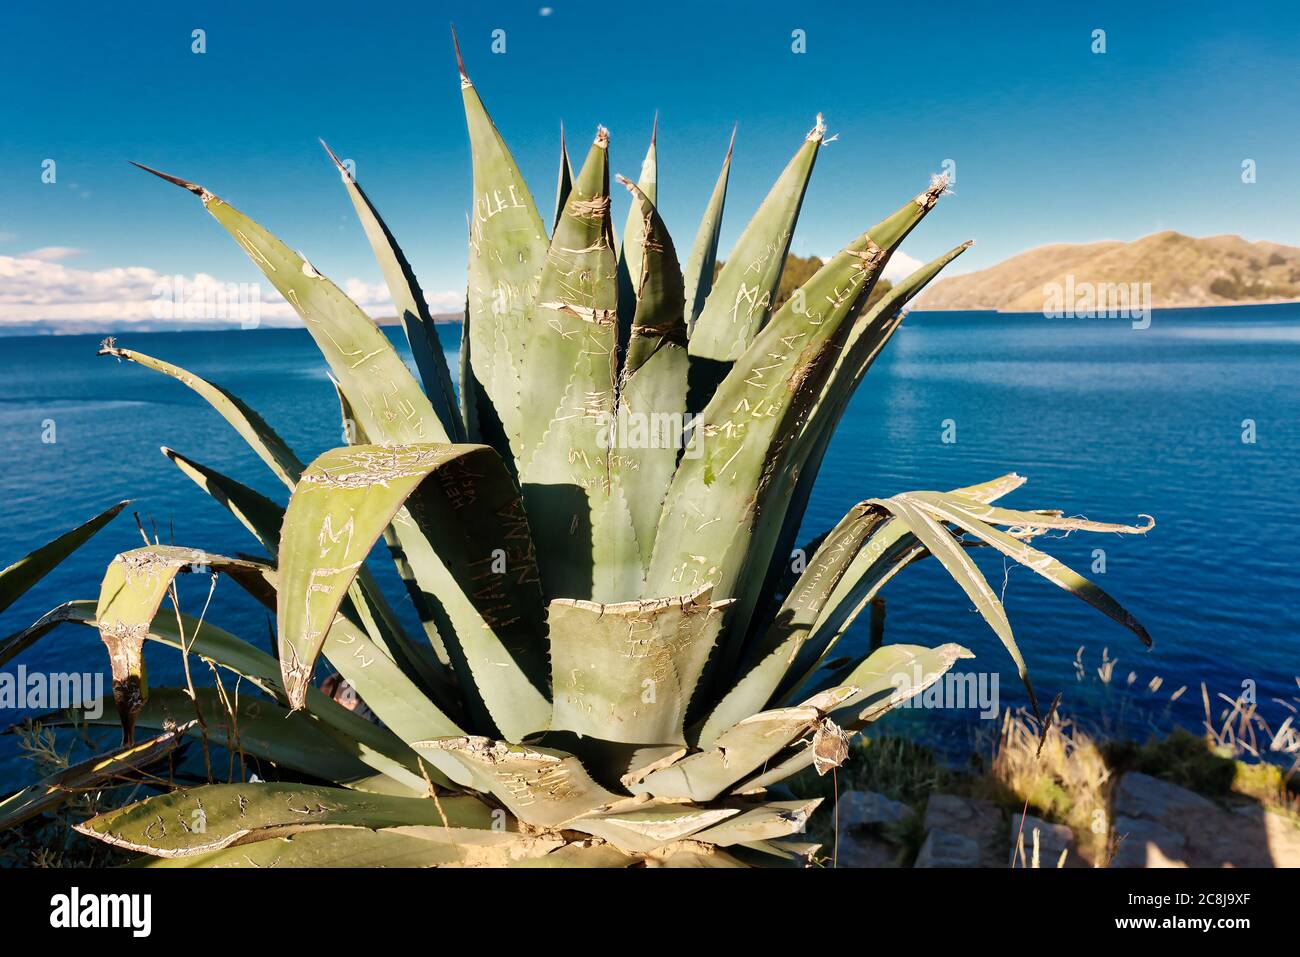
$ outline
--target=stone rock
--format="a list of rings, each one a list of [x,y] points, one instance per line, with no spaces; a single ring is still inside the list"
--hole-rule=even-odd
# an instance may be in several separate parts
[[[1300,866],[1300,828],[1293,819],[1255,803],[1227,810],[1187,789],[1132,771],[1120,778],[1114,793],[1115,834],[1123,834],[1125,821],[1137,827],[1136,834],[1144,839],[1141,847],[1121,848],[1111,866],[1269,867]],[[1147,859],[1147,864],[1127,863]]]
[[[848,791],[841,795],[837,807],[838,822],[842,832],[856,828],[874,825],[894,824],[903,821],[912,816],[914,812],[908,805],[890,799],[876,792],[860,791]]]
[[[924,819],[925,829],[929,832],[938,830],[965,837],[974,842],[979,850],[979,866],[1005,867],[1010,856],[1004,853],[1006,829],[1001,811],[991,802],[983,799],[958,797],[954,795],[936,794],[929,798]]]
[[[982,849],[978,841],[966,835],[945,830],[941,828],[930,829],[920,850],[914,866],[918,868],[974,868],[984,865]]]
[[[849,832],[841,834],[834,858],[835,866],[841,868],[898,868],[901,851],[899,847],[879,837],[859,832]],[[830,848],[823,848],[823,853],[827,852]]]
[[[1187,850],[1185,837],[1181,834],[1152,821],[1122,816],[1113,821],[1112,840],[1119,840],[1119,846],[1109,865],[1114,868],[1153,868],[1186,867]]]
[[[1213,802],[1189,790],[1139,772],[1128,772],[1121,777],[1115,789],[1113,800],[1113,812],[1116,817],[1141,818],[1158,823],[1175,831],[1190,816],[1215,813],[1219,810]]]
[[[910,807],[875,792],[849,791],[841,795],[836,808],[839,827],[839,843],[835,858],[837,867],[872,868],[886,868],[897,867],[901,851],[898,845],[880,833],[881,827],[905,821],[915,814]]]

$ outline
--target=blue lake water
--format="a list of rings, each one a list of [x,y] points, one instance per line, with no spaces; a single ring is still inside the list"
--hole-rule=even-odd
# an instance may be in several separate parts
[[[916,489],[948,489],[1015,470],[1030,481],[1005,501],[1016,507],[1054,507],[1100,520],[1130,521],[1147,512],[1159,521],[1147,537],[1076,535],[1044,542],[1049,550],[1109,590],[1148,626],[1156,646],[1147,653],[1132,635],[1069,595],[983,548],[977,558],[1004,600],[1042,699],[1062,690],[1067,714],[1143,737],[1152,727],[1200,726],[1204,713],[1199,684],[1235,697],[1248,681],[1275,728],[1300,690],[1300,605],[1295,573],[1300,557],[1294,512],[1300,449],[1300,305],[1157,312],[1149,329],[1133,329],[1127,321],[976,314],[913,314],[869,374],[836,435],[808,512],[808,536],[831,525],[860,499]],[[225,423],[190,391],[166,377],[95,355],[98,336],[0,338],[0,566],[121,498],[130,497],[152,536],[221,553],[257,552],[253,538],[158,453],[164,443],[284,501],[284,489]],[[338,410],[322,361],[304,330],[122,334],[119,343],[175,362],[235,392],[263,414],[305,461],[339,443]],[[967,670],[999,673],[1003,705],[1024,703],[1010,660],[961,592],[932,560],[910,567],[887,588],[887,640],[927,644],[958,640],[977,653]],[[14,632],[63,600],[95,597],[103,568],[116,552],[142,544],[129,510],[0,618],[0,633]],[[107,670],[102,645],[90,629],[65,626],[19,658],[30,670]],[[208,618],[266,647],[266,614],[225,582]],[[973,711],[905,714],[903,724],[939,741],[962,737],[981,724]],[[152,683],[174,683],[180,674],[177,655],[152,644],[147,650]],[[11,736],[0,738],[0,785],[28,776]],[[185,581],[181,599],[201,605],[208,583]],[[1104,648],[1116,662],[1109,686],[1095,678]],[[460,330],[441,328],[454,367]],[[1105,550],[1105,572],[1091,576],[1095,548]],[[1088,681],[1076,679],[1074,659],[1081,645]],[[1254,442],[1242,441],[1245,420],[1254,422]],[[860,650],[865,628],[845,639]],[[955,442],[944,442],[945,425],[955,425]],[[0,719],[6,726],[23,715],[9,710]],[[1156,693],[1145,690],[1154,676],[1164,681]],[[384,562],[381,580],[396,584]],[[55,442],[41,441],[52,423]]]

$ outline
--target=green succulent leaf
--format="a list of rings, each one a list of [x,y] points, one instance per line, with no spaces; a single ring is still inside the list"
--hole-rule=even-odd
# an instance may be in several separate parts
[[[148,698],[148,688],[142,646],[162,601],[179,572],[224,572],[265,601],[273,601],[274,583],[267,581],[270,569],[257,563],[208,554],[199,550],[175,546],[151,545],[121,553],[107,566],[95,615],[97,627],[107,649],[112,670],[113,693],[122,726],[125,744],[132,742],[134,717]]]
[[[386,794],[421,795],[428,789],[416,755],[408,751],[405,760],[393,760],[342,733],[312,711],[291,712],[272,701],[245,693],[225,696],[215,688],[197,687],[192,699],[188,689],[163,687],[151,689],[149,699],[136,716],[135,727],[155,733],[186,723],[186,735],[229,750],[229,773],[242,774],[248,756],[349,788]],[[110,699],[94,702],[86,714],[57,713],[39,718],[44,726],[79,725],[106,726],[116,722],[104,710]],[[196,711],[202,711],[207,727],[197,724]],[[433,772],[440,782],[450,784],[449,780]]]
[[[781,485],[772,481],[788,464],[794,437],[834,364],[856,304],[868,295],[890,253],[933,206],[939,191],[931,188],[849,244],[819,271],[780,309],[735,364],[706,407],[698,426],[702,454],[682,458],[665,502],[647,583],[648,594],[682,592],[713,583],[716,596],[741,598],[734,634],[744,635],[782,525],[781,508],[765,509],[770,494]],[[734,644],[723,656],[723,664],[733,661],[738,651]]]
[[[618,305],[620,320],[620,343],[627,345],[626,329],[630,326],[639,295],[640,284],[637,279],[643,274],[643,259],[645,255],[645,241],[646,219],[640,208],[640,200],[634,192],[634,198],[628,213],[621,244],[618,265],[621,282],[620,297]],[[649,145],[636,184],[636,190],[653,208],[657,203],[657,115],[656,113]],[[623,296],[623,290],[631,291],[631,296]]]
[[[969,506],[958,499],[932,492],[918,492],[901,496],[938,519],[955,525],[1057,586],[1075,595],[1136,634],[1148,648],[1151,644],[1150,636],[1138,620],[1102,589],[1049,555],[985,522],[983,518],[1009,520],[1016,525],[1027,524],[1046,528],[1087,529],[1120,534],[1143,534],[1155,525],[1153,519],[1145,526],[1116,525],[1048,517],[997,509],[972,501]]]
[[[346,166],[322,140],[322,145],[336,166],[379,264],[401,321],[427,395],[450,441],[465,441],[464,427],[457,410],[457,399],[451,383],[450,374],[425,297],[411,266],[378,212]]]
[[[771,710],[749,715],[719,734],[710,745],[668,766],[652,772],[631,788],[634,794],[647,794],[656,798],[704,802],[712,800],[761,767],[783,749],[805,734],[816,730],[828,712],[858,689],[851,688],[817,701],[796,707]]]
[[[552,229],[557,228],[564,207],[572,187],[573,173],[566,146],[563,124],[561,124],[559,169],[557,178],[556,201]]]
[[[632,521],[616,526],[614,533],[633,536],[614,547],[619,559],[635,554],[639,563],[634,594],[641,594],[650,561],[664,498],[683,449],[688,365],[685,324],[682,319],[683,298],[682,281],[672,240],[650,199],[636,187],[624,181],[633,194],[633,210],[645,219],[638,234],[643,247],[636,284],[636,304],[626,356],[620,378],[617,411],[611,419],[605,442],[617,449],[610,457],[611,481],[626,502]]]
[[[117,347],[110,338],[101,347],[98,354],[130,361],[173,378],[190,388],[211,405],[236,431],[271,470],[288,488],[292,489],[304,467],[301,461],[259,414],[233,394],[183,368],[139,352]]]
[[[334,284],[267,230],[202,187],[146,167],[140,167],[201,197],[206,210],[232,235],[253,262],[299,314],[369,434],[391,442],[450,441],[446,430],[398,353],[376,324]]]
[[[0,572],[0,612],[5,609],[37,583],[54,568],[106,525],[127,505],[128,501],[122,501],[107,509],[88,521],[42,546],[6,568]]]
[[[740,809],[723,807],[697,807],[686,804],[660,804],[650,807],[610,812],[588,816],[572,822],[568,828],[602,838],[626,853],[647,853],[677,841],[683,840],[738,814]]]
[[[615,411],[617,363],[617,280],[609,211],[607,132],[600,128],[574,185],[545,259],[536,313],[525,343],[530,368],[520,400],[525,416],[519,473],[525,502],[536,535],[543,586],[547,596],[614,602],[637,595],[640,563],[633,547],[629,506],[620,488],[610,482],[610,442],[601,440]]]
[[[708,383],[692,387],[706,400],[734,362],[743,354],[767,320],[780,285],[780,280],[802,202],[826,130],[820,117],[772,188],[741,235],[716,280],[691,331],[689,350],[698,370],[703,370]]]
[[[683,725],[687,707],[724,620],[727,602],[711,603],[708,589],[696,595],[678,598],[637,600],[613,605],[561,598],[550,603],[549,615],[554,704],[552,728],[608,741],[641,744],[684,744]]]
[[[708,716],[698,737],[701,747],[710,747],[725,730],[746,716],[762,710],[779,686],[813,628],[824,604],[849,567],[853,558],[884,519],[880,511],[864,504],[854,507],[828,535],[781,606],[772,625],[750,655],[751,666]]]
[[[934,648],[898,644],[879,649],[835,680],[832,687],[816,693],[813,700],[842,696],[839,703],[829,709],[831,717],[850,733],[856,732],[927,689],[942,677],[956,660],[974,657],[967,649],[955,644],[947,644]],[[815,738],[800,742],[778,755],[762,771],[732,789],[737,793],[748,793],[771,786],[814,764],[817,760],[816,743]]]
[[[474,408],[469,420],[478,426],[468,437],[494,445],[507,462],[519,461],[522,417],[536,411],[520,401],[521,386],[535,374],[547,374],[539,362],[520,348],[530,328],[537,324],[534,311],[539,279],[548,244],[541,216],[513,157],[488,114],[477,91],[466,74],[457,49],[461,86],[471,148],[473,172],[473,210],[470,223],[467,322],[468,361],[464,389]]]
[[[820,798],[792,801],[779,801],[737,805],[738,814],[693,835],[694,840],[722,846],[768,841],[803,832],[810,814],[823,802]]]
[[[116,783],[147,768],[170,755],[178,746],[186,727],[172,729],[139,744],[127,745],[113,752],[96,756],[48,777],[0,801],[0,831],[13,827],[40,814],[53,810],[78,793],[110,783]]]
[[[542,859],[563,844],[562,840],[507,832],[451,827],[439,825],[373,829],[350,827],[322,828],[230,847],[223,850],[179,858],[146,859],[148,867],[285,868],[377,867],[506,866],[532,858]]]
[[[330,787],[284,783],[211,784],[156,796],[99,815],[75,827],[79,833],[119,848],[165,858],[180,858],[280,836],[333,827],[359,827],[373,830],[402,826],[438,826],[485,829],[492,827],[491,809],[472,797],[448,796],[439,800],[371,794]]]
[[[734,127],[731,138],[720,172],[699,227],[684,270],[684,317],[688,330],[693,332],[697,320],[712,290],[733,149],[735,138]]]
[[[787,670],[778,690],[778,704],[786,703],[795,696],[862,611],[886,583],[910,563],[927,553],[903,522],[886,514],[855,553],[841,556],[849,565],[827,594],[820,594],[814,627]],[[1013,472],[988,482],[955,490],[951,493],[981,503],[996,500],[1023,484],[1024,479]]]
[[[311,716],[327,725],[336,735],[335,749],[351,754],[375,770],[409,783],[426,774],[408,743],[436,735],[461,733],[457,724],[442,711],[356,626],[340,617],[328,634],[322,652],[378,718],[385,723],[383,727],[342,706],[313,686],[307,689],[306,707]],[[277,659],[210,623],[182,614],[179,626],[174,615],[162,614],[155,618],[144,637],[212,663],[241,677],[281,704],[288,704]],[[26,631],[41,637],[63,622],[96,626],[95,602],[68,602],[48,613]],[[0,647],[0,666],[33,641],[17,642],[12,638]],[[430,772],[435,784],[450,784],[437,769]],[[139,715],[161,717],[169,712],[153,712],[147,703]]]
[[[1024,684],[1034,711],[1038,714],[1037,700],[1022,656],[1001,602],[986,579],[952,534],[932,516],[902,496],[871,501],[891,512],[943,566],[971,600],[977,610],[993,630],[1011,657]]]
[[[496,741],[482,736],[439,737],[414,744],[420,753],[431,757],[440,752],[457,761],[471,777],[473,789],[492,794],[512,813],[542,827],[553,828],[621,801],[621,797],[597,784],[576,757],[556,749]]]
[[[549,671],[541,635],[542,607],[531,540],[515,486],[495,451],[485,446],[356,446],[327,451],[308,467],[295,491],[286,514],[280,554],[281,583],[278,613],[281,666],[292,707],[301,707],[314,662],[335,619],[344,593],[386,525],[417,521],[431,534],[426,546],[436,552],[448,572],[434,592],[451,618],[479,623],[456,631],[448,647],[464,693],[475,693],[489,717],[512,741],[546,727],[551,712],[545,690]]]

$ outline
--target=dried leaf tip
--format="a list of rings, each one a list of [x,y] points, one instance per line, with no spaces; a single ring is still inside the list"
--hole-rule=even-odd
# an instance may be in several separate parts
[[[931,174],[930,186],[915,198],[916,203],[923,208],[929,210],[934,206],[940,196],[951,194],[950,181],[947,173]]]
[[[609,132],[607,128],[602,125],[599,125],[593,142],[593,146],[603,149],[607,149],[609,141]]]
[[[214,198],[211,193],[201,186],[136,162],[130,161],[132,165],[189,191],[199,196],[205,205]]]
[[[819,112],[816,116],[816,122],[814,128],[810,130],[806,137],[806,141],[815,142],[821,142],[825,136],[826,126],[823,114]]]
[[[659,115],[659,111],[656,109],[652,124],[652,132],[650,140],[650,147],[655,148],[657,141],[657,127]]]
[[[355,181],[345,165],[323,139],[318,137],[318,140],[338,169],[341,176],[346,182],[355,182]]]
[[[738,121],[733,124],[733,127],[726,156],[727,162],[731,159],[737,132],[738,128]]]
[[[454,24],[450,26],[454,50],[462,89],[473,86],[466,72]]]

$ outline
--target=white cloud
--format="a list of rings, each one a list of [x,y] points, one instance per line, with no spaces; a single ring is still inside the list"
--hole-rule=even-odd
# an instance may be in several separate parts
[[[81,255],[82,250],[74,247],[58,246],[49,246],[40,248],[22,254],[20,258],[33,259],[45,262],[55,262]]]
[[[883,278],[887,279],[892,283],[896,283],[904,279],[914,271],[924,265],[921,261],[908,255],[902,249],[897,249],[892,255],[883,272]]]
[[[267,282],[237,285],[203,273],[176,277],[142,266],[121,267],[93,270],[71,268],[57,261],[77,252],[66,247],[49,247],[21,257],[0,256],[0,323],[71,320],[128,323],[173,318],[198,322],[239,321],[243,317],[233,314],[234,303],[256,302],[259,320],[269,325],[297,325],[300,321],[289,303]],[[395,309],[384,283],[370,283],[351,277],[339,285],[368,314],[376,318],[395,315]],[[433,313],[460,311],[463,306],[464,292],[449,291],[425,294]],[[177,300],[183,306],[192,296],[199,301],[200,309],[170,308]],[[217,302],[215,310],[208,303]]]

